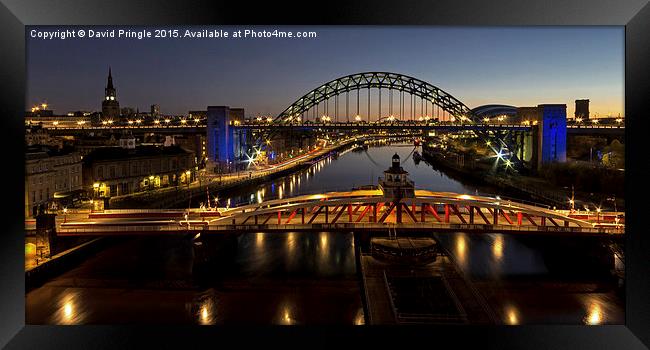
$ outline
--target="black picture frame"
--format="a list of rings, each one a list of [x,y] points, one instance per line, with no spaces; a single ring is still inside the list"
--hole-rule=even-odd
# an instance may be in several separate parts
[[[0,234],[0,345],[12,349],[35,348],[121,348],[142,345],[149,347],[188,347],[190,342],[199,341],[217,346],[235,341],[248,346],[251,340],[267,344],[271,340],[309,346],[313,344],[349,345],[350,340],[357,340],[361,346],[398,344],[409,346],[446,343],[450,346],[483,348],[606,349],[642,349],[650,346],[650,238],[643,230],[645,203],[642,182],[649,177],[648,162],[644,154],[643,131],[649,130],[647,114],[650,94],[650,7],[647,0],[610,1],[606,0],[551,0],[528,2],[518,0],[398,2],[381,1],[333,2],[315,2],[290,5],[277,2],[231,2],[183,1],[71,0],[51,1],[0,0],[0,114],[3,125],[3,152],[6,164],[2,177],[5,181],[3,200],[5,228]],[[117,326],[25,326],[23,203],[25,189],[14,184],[24,184],[24,152],[16,151],[23,145],[25,100],[25,25],[52,25],[135,24],[152,25],[175,24],[243,24],[430,25],[478,26],[487,25],[606,25],[625,26],[625,55],[626,175],[626,276],[627,280],[625,326],[554,326],[368,327],[261,327]]]

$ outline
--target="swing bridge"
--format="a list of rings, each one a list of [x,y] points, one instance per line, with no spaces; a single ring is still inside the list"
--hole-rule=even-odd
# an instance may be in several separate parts
[[[608,236],[624,234],[624,213],[596,212],[580,213],[561,210],[554,210],[492,197],[423,190],[415,190],[414,198],[388,198],[378,189],[303,195],[289,198],[271,200],[230,208],[204,209],[141,209],[107,210],[91,212],[71,220],[58,220],[56,231],[58,236],[87,236],[168,234],[214,234],[252,232],[340,231],[344,232],[397,230],[401,232],[408,231],[492,233],[580,236]]]

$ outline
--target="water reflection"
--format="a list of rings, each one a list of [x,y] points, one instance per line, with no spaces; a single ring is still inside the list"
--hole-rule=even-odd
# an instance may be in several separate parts
[[[583,322],[587,325],[599,325],[605,322],[605,316],[601,302],[597,297],[593,297],[589,296],[585,302],[586,310],[586,315],[583,319]]]
[[[200,302],[200,306],[198,310],[198,318],[199,324],[204,325],[210,325],[215,324],[216,318],[215,316],[216,312],[215,310],[216,308],[212,298],[210,297],[206,297]]]
[[[265,233],[261,232],[257,232],[259,233],[256,233],[255,245],[258,250],[262,249],[264,244],[264,239]]]
[[[321,260],[322,258],[321,264],[322,264],[328,259],[329,255],[329,237],[328,237],[330,233],[325,232],[321,232],[320,235],[320,242],[319,249]]]
[[[287,302],[286,302],[281,306],[280,310],[279,321],[278,323],[282,325],[291,325],[296,324],[296,320],[294,318],[292,314],[292,309],[291,305]]]
[[[502,234],[495,234],[494,240],[492,246],[492,250],[495,260],[500,261],[501,261],[502,257],[503,257],[504,243],[504,239]]]
[[[54,324],[59,324],[70,325],[83,323],[84,313],[80,310],[79,306],[79,302],[80,298],[78,293],[66,290],[57,303],[58,308],[54,315]]]
[[[365,325],[365,321],[364,317],[363,308],[359,308],[355,317],[354,325]]]
[[[455,256],[456,254],[458,264],[462,267],[465,267],[467,264],[467,239],[464,233],[458,233],[455,238]]]
[[[516,325],[520,324],[520,318],[518,309],[512,305],[508,305],[505,309],[505,323],[509,325]]]

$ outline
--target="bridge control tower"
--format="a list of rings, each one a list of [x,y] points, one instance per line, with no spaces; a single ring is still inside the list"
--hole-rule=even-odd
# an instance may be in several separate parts
[[[384,197],[401,198],[415,198],[414,186],[414,182],[408,178],[408,172],[403,169],[400,164],[400,157],[396,152],[392,159],[392,166],[384,172],[384,178],[379,178],[379,189],[383,191]]]

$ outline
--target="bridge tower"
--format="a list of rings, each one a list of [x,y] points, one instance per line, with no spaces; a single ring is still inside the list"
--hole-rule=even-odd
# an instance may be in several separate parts
[[[208,106],[207,111],[207,125],[206,129],[207,151],[208,160],[217,163],[227,163],[233,161],[234,155],[232,147],[232,132],[230,129],[231,118],[230,117],[230,109],[226,106]]]
[[[246,145],[246,133],[236,132],[235,126],[242,122],[244,118],[244,108],[231,108],[227,106],[208,106],[207,111],[207,125],[206,129],[207,151],[208,162],[223,167],[235,166],[240,159],[241,154],[245,151]]]
[[[566,162],[567,125],[566,124],[566,104],[542,104],[538,106],[539,119],[538,142],[538,151],[537,164],[538,168],[543,164],[555,162]]]

